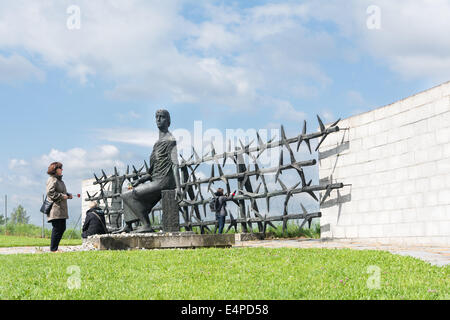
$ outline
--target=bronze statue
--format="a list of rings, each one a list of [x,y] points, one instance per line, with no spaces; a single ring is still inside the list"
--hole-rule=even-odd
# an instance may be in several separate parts
[[[286,232],[288,220],[303,220],[300,229],[307,223],[311,225],[313,219],[321,216],[320,212],[308,213],[301,203],[302,214],[288,214],[288,204],[294,194],[308,194],[321,205],[330,197],[333,190],[343,188],[344,183],[333,183],[331,178],[326,184],[312,185],[312,179],[307,182],[303,168],[317,165],[316,159],[297,161],[290,145],[297,142],[297,151],[304,141],[312,154],[310,140],[320,138],[317,149],[330,134],[341,131],[337,125],[340,119],[326,127],[318,115],[320,131],[308,134],[305,120],[303,126],[303,131],[296,137],[288,139],[282,125],[281,129],[281,139],[275,142],[273,138],[265,143],[257,133],[258,145],[251,148],[252,142],[244,146],[241,141],[241,148],[236,147],[232,152],[230,143],[227,153],[217,154],[212,143],[210,154],[199,157],[194,148],[190,159],[184,160],[178,166],[176,141],[168,130],[170,123],[170,114],[165,110],[157,110],[156,120],[159,131],[159,140],[155,143],[150,160],[150,167],[146,161],[140,170],[135,169],[131,175],[128,167],[125,175],[120,175],[115,167],[113,176],[108,177],[102,169],[103,176],[99,178],[94,174],[95,180],[94,185],[100,185],[100,197],[88,195],[87,201],[103,200],[108,216],[121,215],[127,226],[116,232],[132,232],[133,222],[140,221],[142,226],[134,232],[152,232],[165,226],[150,226],[149,214],[162,197],[166,198],[166,194],[163,190],[176,190],[177,206],[182,211],[184,223],[177,226],[189,230],[195,227],[200,227],[201,234],[209,230],[208,225],[215,225],[217,221],[205,221],[201,219],[199,208],[203,205],[203,210],[207,218],[206,206],[215,198],[209,199],[203,198],[201,186],[208,184],[208,193],[215,181],[224,181],[228,192],[231,192],[229,180],[236,180],[239,190],[233,201],[239,206],[236,219],[230,212],[230,220],[226,221],[229,225],[227,233],[233,226],[236,230],[239,222],[244,232],[253,232],[252,223],[258,223],[258,230],[265,232],[268,225],[275,227],[272,222],[277,221],[283,222],[283,233]],[[258,162],[259,157],[264,151],[281,146],[278,165],[271,168],[260,168]],[[278,216],[270,215],[270,199],[278,196],[285,196],[283,215]],[[296,171],[299,176],[298,182],[289,188],[278,178],[283,172],[289,170]],[[199,165],[213,160],[210,177],[198,179],[195,175],[195,171]],[[174,209],[170,198],[174,192],[167,192],[167,202],[170,206],[162,204],[163,217],[173,217]],[[275,172],[275,182],[280,184],[281,189],[269,191],[264,175]],[[230,157],[236,165],[236,173],[224,174],[223,168]],[[260,215],[256,199],[266,199],[267,215]],[[124,180],[131,181],[134,189],[121,193]],[[254,161],[254,171],[244,161],[244,153]],[[254,191],[250,180],[251,176],[262,181]],[[290,154],[290,163],[285,163],[283,155],[285,148]],[[112,183],[112,192],[103,192],[107,183]],[[319,199],[315,194],[319,191],[324,191],[324,195]],[[112,211],[108,208],[110,199],[116,200],[121,199],[111,204]],[[183,180],[181,185],[178,168],[181,170]],[[216,166],[220,175],[214,174]],[[265,192],[259,192],[261,185]],[[251,206],[245,206],[249,199]],[[223,164],[218,162],[223,158]],[[180,187],[184,188],[183,194]],[[194,188],[198,190],[195,194]],[[145,166],[145,171],[141,172]]]
[[[139,233],[152,232],[154,231],[151,226],[149,216],[152,208],[160,201],[162,190],[177,190],[177,196],[181,195],[180,179],[178,168],[177,150],[176,141],[172,134],[168,130],[170,123],[170,115],[167,110],[161,109],[156,111],[156,123],[159,130],[159,140],[154,144],[152,153],[150,157],[150,163],[149,174],[142,177],[133,183],[133,188],[121,194],[124,208],[124,220],[126,225],[115,233],[128,232],[132,232],[132,223],[140,221],[142,225],[133,232]]]

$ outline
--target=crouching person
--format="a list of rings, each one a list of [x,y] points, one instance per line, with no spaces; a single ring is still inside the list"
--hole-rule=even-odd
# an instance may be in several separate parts
[[[82,238],[86,238],[93,235],[100,234],[104,234],[108,233],[104,213],[98,206],[97,202],[90,202],[90,209],[86,213],[84,224],[82,230]]]

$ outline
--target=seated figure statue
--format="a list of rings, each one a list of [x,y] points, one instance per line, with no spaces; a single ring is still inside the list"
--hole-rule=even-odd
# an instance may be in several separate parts
[[[150,165],[148,174],[133,182],[133,188],[121,194],[123,202],[124,216],[125,226],[114,233],[128,232],[132,231],[138,233],[153,232],[150,222],[149,215],[152,209],[161,199],[163,190],[177,190],[177,197],[181,195],[180,180],[178,168],[177,150],[176,141],[172,134],[168,130],[170,123],[170,115],[167,110],[161,109],[156,112],[156,123],[159,130],[159,139],[154,145],[150,160]],[[141,221],[141,226],[134,231],[132,229],[132,224],[137,221]]]

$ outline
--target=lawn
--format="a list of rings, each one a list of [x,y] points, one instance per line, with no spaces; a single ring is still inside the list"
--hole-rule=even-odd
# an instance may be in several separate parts
[[[433,266],[420,260],[380,251],[364,251],[345,249],[306,249],[230,248],[225,249],[106,251],[99,251],[0,256],[0,299],[208,299],[281,299],[285,300],[296,299],[449,299],[450,268]],[[376,274],[378,270],[379,286],[373,286]]]
[[[0,247],[18,247],[37,246],[35,247],[42,246],[50,246],[50,239],[46,238],[29,237],[21,236],[10,236],[0,235]],[[81,239],[62,239],[59,245],[81,245],[82,241]]]

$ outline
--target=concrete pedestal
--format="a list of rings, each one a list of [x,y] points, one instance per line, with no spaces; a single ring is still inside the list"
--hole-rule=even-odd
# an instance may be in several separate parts
[[[265,238],[265,234],[263,233],[236,233],[235,236],[235,240],[238,241],[249,241],[264,240]]]
[[[161,232],[157,233],[137,234],[117,234],[97,235],[89,237],[85,242],[99,250],[119,250],[142,249],[158,249],[181,248],[193,248],[216,247],[230,247],[235,244],[235,234],[195,234],[192,232],[178,232],[168,233]]]

